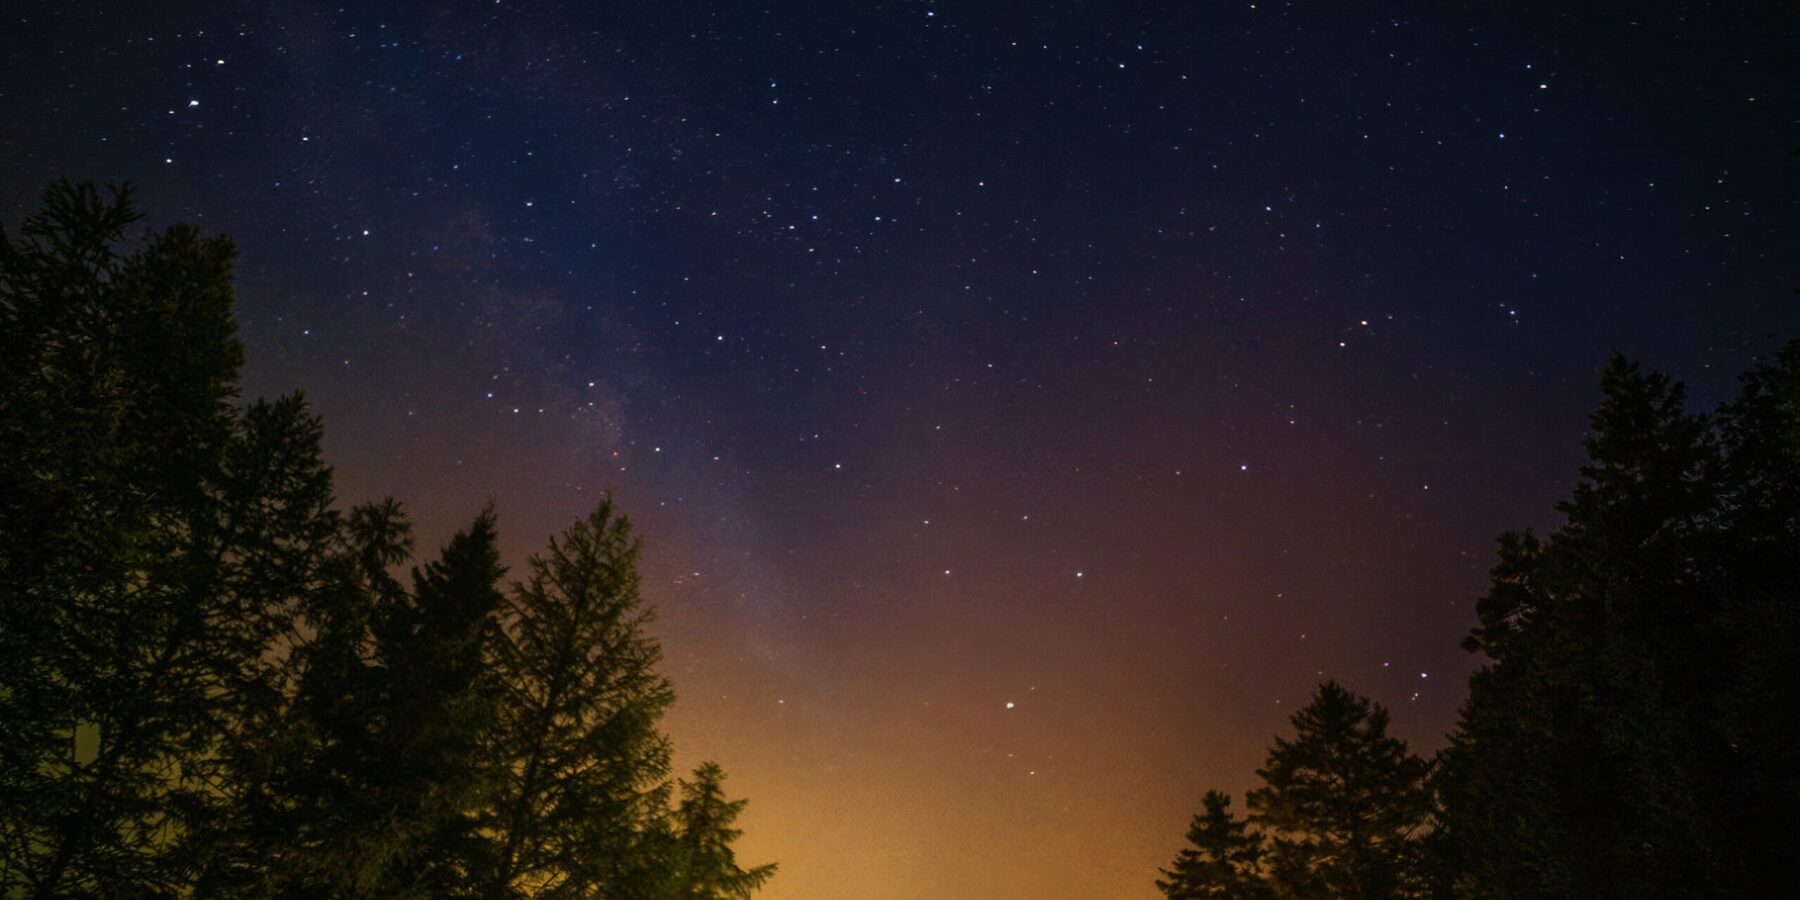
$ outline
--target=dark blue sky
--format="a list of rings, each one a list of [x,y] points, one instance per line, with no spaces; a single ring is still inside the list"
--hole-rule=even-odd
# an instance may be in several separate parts
[[[235,236],[250,394],[304,389],[323,413],[345,500],[394,493],[414,510],[429,545],[495,498],[515,562],[611,487],[640,522],[681,706],[670,725],[684,755],[718,757],[750,800],[744,856],[784,864],[770,897],[1146,896],[1204,786],[1242,790],[1268,739],[1321,676],[1334,676],[1392,706],[1404,734],[1429,749],[1449,726],[1470,661],[1456,647],[1501,529],[1554,524],[1552,504],[1571,487],[1597,368],[1614,348],[1687,379],[1705,405],[1800,324],[1800,14],[1777,3],[579,4],[509,2],[324,6],[307,3],[16,3],[0,16],[0,219],[14,225],[50,178],[133,180],[151,224],[190,220]]]

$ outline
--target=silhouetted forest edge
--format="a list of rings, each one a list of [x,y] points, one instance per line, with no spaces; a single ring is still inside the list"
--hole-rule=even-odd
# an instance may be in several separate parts
[[[464,897],[749,898],[773,877],[775,865],[740,866],[733,849],[742,807],[711,762],[677,779],[660,719],[675,700],[639,589],[637,534],[608,497],[509,577],[498,561],[496,512],[485,508],[434,555],[418,555],[405,511],[392,499],[341,506],[320,451],[321,425],[299,394],[240,403],[230,241],[183,224],[126,241],[138,219],[129,188],[57,183],[15,233],[0,232],[0,853],[0,897]],[[1551,533],[1506,532],[1465,648],[1480,659],[1446,749],[1428,760],[1388,733],[1388,711],[1335,681],[1324,683],[1272,746],[1239,815],[1227,794],[1207,792],[1178,856],[1152,880],[1168,898],[1782,897],[1796,881],[1800,783],[1800,341],[1745,373],[1737,396],[1710,412],[1689,411],[1682,384],[1617,356],[1603,370],[1579,481]]]
[[[409,521],[393,499],[340,508],[320,452],[321,425],[298,394],[235,404],[242,348],[234,333],[231,241],[181,224],[122,246],[137,217],[128,189],[57,183],[15,235],[0,233],[0,674],[0,897],[419,897],[744,898],[770,879],[775,866],[740,867],[732,850],[742,800],[729,799],[717,764],[672,780],[669,742],[658,723],[674,699],[638,588],[638,538],[608,497],[505,581],[490,507],[428,559],[415,556]]]
[[[1616,355],[1600,374],[1601,406],[1590,416],[1586,463],[1571,497],[1556,506],[1565,524],[1543,537],[1529,531],[1501,534],[1491,582],[1463,648],[1481,656],[1446,749],[1427,761],[1387,734],[1388,714],[1381,706],[1328,681],[1292,719],[1293,737],[1276,739],[1239,818],[1225,793],[1207,792],[1181,851],[1156,883],[1169,898],[1733,898],[1789,896],[1800,879],[1800,715],[1800,342],[1792,342],[1741,378],[1740,392],[1709,415],[1688,410],[1683,385]]]

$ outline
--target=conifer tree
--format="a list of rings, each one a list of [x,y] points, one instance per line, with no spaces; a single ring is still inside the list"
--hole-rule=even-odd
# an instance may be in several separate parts
[[[377,739],[383,724],[381,679],[373,661],[372,621],[385,609],[401,602],[402,586],[389,570],[411,558],[411,525],[393,500],[354,507],[343,519],[318,586],[301,605],[305,636],[287,659],[287,692],[279,715],[237,773],[245,796],[220,834],[199,887],[203,896],[336,897],[371,893],[406,842],[406,831],[390,827],[382,798],[364,783],[378,758]]]
[[[1709,765],[1719,772],[1713,808],[1722,812],[1721,843],[1733,850],[1725,877],[1741,896],[1776,896],[1800,881],[1800,863],[1787,836],[1800,834],[1800,717],[1791,713],[1800,703],[1800,599],[1800,469],[1800,340],[1789,342],[1775,358],[1745,375],[1739,396],[1719,410],[1718,420],[1725,457],[1721,477],[1718,545],[1729,554],[1724,567],[1731,576],[1720,605],[1716,634],[1727,649],[1715,674],[1716,700],[1711,715]]]
[[[682,780],[680,805],[676,814],[682,887],[677,896],[682,900],[746,900],[775,874],[775,864],[765,864],[746,870],[737,865],[732,844],[743,832],[732,826],[748,801],[727,799],[723,789],[724,772],[716,763],[707,762],[695,770],[692,781]]]
[[[503,598],[494,514],[490,507],[444,548],[440,559],[413,573],[411,601],[396,608],[377,631],[376,647],[387,690],[387,726],[382,742],[381,763],[400,772],[389,774],[390,793],[414,830],[413,846],[392,872],[393,896],[447,897],[468,889],[466,859],[478,846],[477,827],[497,780],[487,766],[483,741],[496,724],[498,691],[487,664]]]
[[[321,426],[296,394],[271,402],[255,401],[244,412],[241,425],[250,438],[227,447],[225,466],[232,518],[239,522],[240,546],[223,557],[242,561],[228,579],[227,611],[212,623],[216,632],[240,636],[221,658],[227,671],[238,670],[231,682],[251,688],[234,695],[222,694],[216,724],[223,739],[215,751],[181,760],[182,770],[205,775],[211,802],[187,821],[188,837],[180,851],[187,865],[183,880],[198,879],[200,884],[232,870],[261,864],[265,859],[247,846],[250,808],[262,794],[260,780],[283,729],[293,690],[294,649],[301,643],[301,613],[332,579],[333,559],[343,521],[331,508],[331,472],[317,459]]]
[[[1165,878],[1157,881],[1157,887],[1171,900],[1261,900],[1274,896],[1263,869],[1265,851],[1263,837],[1249,831],[1248,823],[1235,817],[1230,810],[1230,796],[1218,791],[1208,791],[1203,798],[1203,811],[1194,816],[1187,834],[1189,846],[1182,849],[1171,867],[1161,871]]]
[[[501,695],[499,723],[488,744],[499,783],[484,829],[490,841],[473,865],[485,896],[643,896],[664,880],[656,871],[661,854],[657,823],[667,815],[670,746],[656,726],[674,697],[668,681],[656,671],[661,648],[643,631],[651,612],[641,604],[636,563],[639,546],[626,519],[616,515],[610,497],[528,563],[527,577],[511,589],[493,664]]]
[[[317,598],[314,636],[297,655],[302,667],[285,742],[276,747],[255,826],[267,848],[241,887],[250,893],[316,897],[445,897],[468,892],[466,864],[492,779],[483,750],[483,739],[493,725],[495,693],[485,659],[500,605],[498,552],[491,509],[450,540],[437,560],[414,570],[410,592],[388,570],[408,557],[409,528],[395,503],[358,507],[349,519],[337,582]]]
[[[298,395],[234,406],[241,350],[232,333],[230,243],[178,225],[123,256],[116,249],[136,217],[127,192],[59,183],[15,238],[0,231],[0,897],[228,897],[283,898],[605,896],[625,900],[748,895],[773,868],[738,869],[729,847],[741,801],[725,801],[716,766],[703,769],[671,810],[668,742],[656,726],[672,698],[638,593],[635,537],[608,500],[532,562],[526,579],[503,594],[491,509],[404,582],[395,571],[411,559],[411,527],[393,500],[334,512],[330,472],[319,456],[321,426]]]
[[[1445,808],[1435,843],[1450,886],[1468,896],[1730,896],[1733,864],[1711,809],[1727,773],[1711,762],[1729,751],[1715,731],[1716,678],[1732,669],[1741,653],[1721,638],[1721,616],[1742,577],[1716,530],[1723,510],[1717,492],[1723,460],[1716,432],[1705,418],[1686,411],[1682,385],[1616,357],[1601,375],[1603,402],[1591,418],[1587,463],[1571,500],[1558,505],[1567,522],[1546,540],[1527,534],[1503,535],[1491,590],[1478,604],[1479,623],[1465,645],[1491,661],[1473,676],[1457,731],[1443,755],[1437,789]]]
[[[1294,739],[1277,738],[1259,774],[1265,785],[1247,794],[1251,822],[1272,836],[1269,859],[1272,884],[1283,897],[1391,898],[1415,896],[1415,840],[1423,829],[1430,806],[1424,782],[1430,765],[1409,751],[1404,741],[1387,735],[1388,713],[1384,708],[1329,681],[1320,686],[1308,706],[1293,714]]]
[[[279,695],[276,660],[295,605],[323,564],[316,537],[333,529],[327,472],[318,458],[318,427],[296,397],[235,412],[230,403],[242,354],[231,317],[231,242],[181,225],[151,236],[131,255],[115,249],[137,217],[128,191],[62,183],[46,191],[43,210],[25,219],[17,239],[0,234],[0,531],[0,839],[0,890],[32,896],[169,894],[182,890],[202,854],[196,844],[237,788],[224,777]]]
[[[1295,738],[1277,738],[1258,774],[1264,785],[1248,793],[1249,821],[1239,821],[1230,815],[1228,796],[1210,790],[1188,832],[1189,842],[1156,885],[1170,898],[1230,897],[1339,898],[1378,900],[1423,896],[1425,884],[1419,870],[1420,840],[1431,809],[1426,783],[1430,765],[1409,751],[1404,741],[1387,735],[1388,713],[1384,708],[1329,681],[1319,687],[1310,703],[1291,717]]]

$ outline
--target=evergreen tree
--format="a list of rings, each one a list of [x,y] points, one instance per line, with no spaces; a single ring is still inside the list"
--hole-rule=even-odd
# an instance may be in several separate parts
[[[1616,357],[1602,375],[1603,402],[1592,418],[1587,464],[1572,499],[1558,506],[1567,522],[1544,540],[1528,534],[1503,535],[1491,589],[1478,606],[1480,622],[1464,645],[1490,660],[1476,675],[1436,783],[1444,811],[1433,842],[1440,883],[1461,896],[1755,896],[1776,894],[1797,875],[1788,837],[1800,829],[1800,785],[1795,778],[1800,735],[1786,711],[1800,695],[1800,670],[1791,651],[1800,637],[1800,477],[1800,344],[1790,344],[1775,361],[1746,376],[1742,393],[1712,420],[1686,411],[1682,386]]]
[[[1263,870],[1265,851],[1263,837],[1248,830],[1248,823],[1231,815],[1229,794],[1209,790],[1203,797],[1203,811],[1193,817],[1187,836],[1190,846],[1182,849],[1170,869],[1161,870],[1165,878],[1157,881],[1157,887],[1171,900],[1204,900],[1209,897],[1230,900],[1257,900],[1274,897]]]
[[[401,602],[402,586],[389,570],[411,558],[411,528],[396,502],[356,506],[343,520],[319,586],[302,605],[306,637],[288,658],[288,696],[258,750],[236,774],[246,786],[244,800],[223,833],[200,886],[206,896],[327,897],[373,894],[389,864],[406,846],[407,830],[389,826],[385,804],[367,781],[376,766],[378,737],[383,724],[382,687],[373,659],[372,621],[386,608]]]
[[[323,565],[318,538],[334,529],[328,473],[318,458],[318,425],[295,398],[233,410],[234,379],[242,358],[231,316],[232,244],[181,225],[151,236],[131,255],[115,250],[137,216],[127,191],[64,183],[47,190],[42,210],[24,220],[18,239],[0,233],[0,522],[0,812],[0,890],[32,896],[169,894],[181,891],[204,853],[198,843],[238,790],[226,776],[279,698],[278,670],[293,609]]]
[[[265,474],[257,477],[232,477],[231,518],[240,523],[241,546],[226,555],[245,564],[228,578],[228,611],[212,624],[220,633],[257,635],[255,640],[240,639],[221,659],[241,671],[234,682],[254,688],[221,707],[215,723],[225,739],[214,752],[181,760],[182,770],[205,774],[212,800],[200,814],[188,816],[188,836],[181,849],[186,865],[183,881],[262,863],[262,858],[247,847],[247,811],[261,794],[258,779],[278,741],[294,687],[292,675],[296,647],[302,643],[300,614],[332,578],[332,558],[343,519],[331,510],[331,474],[317,458],[321,427],[298,396],[250,404],[242,421],[251,438],[227,448],[226,472]],[[280,481],[303,476],[285,487]],[[255,575],[260,569],[278,574]]]
[[[1329,681],[1320,686],[1309,705],[1294,714],[1295,739],[1277,738],[1259,775],[1265,785],[1247,794],[1251,822],[1272,836],[1269,858],[1272,885],[1284,897],[1389,898],[1414,896],[1415,840],[1423,828],[1430,808],[1424,782],[1430,765],[1409,752],[1404,741],[1387,735],[1388,713],[1384,708]]]
[[[656,726],[674,697],[667,680],[655,671],[661,648],[643,631],[651,612],[640,603],[636,562],[639,546],[626,519],[615,515],[610,497],[529,562],[527,578],[512,588],[494,663],[501,696],[499,724],[488,745],[500,782],[483,829],[490,839],[474,866],[486,896],[644,896],[667,879],[656,870],[662,858],[658,822],[667,815],[670,746]]]
[[[1189,847],[1183,849],[1157,885],[1169,898],[1359,898],[1369,900],[1423,896],[1418,844],[1431,810],[1426,781],[1430,765],[1409,751],[1404,741],[1387,735],[1388,713],[1384,708],[1329,681],[1319,687],[1309,705],[1293,714],[1294,739],[1277,738],[1258,774],[1264,785],[1248,793],[1249,821],[1237,821],[1229,811],[1229,796],[1210,790],[1188,832]]]
[[[297,655],[302,667],[284,741],[272,749],[272,777],[265,778],[253,829],[267,848],[238,886],[247,893],[313,897],[445,897],[468,892],[466,860],[493,780],[483,752],[483,739],[493,724],[495,694],[485,658],[502,598],[493,514],[488,511],[446,545],[438,560],[413,571],[411,592],[387,571],[408,557],[409,529],[396,504],[391,502],[357,508],[350,517],[336,582],[317,599],[314,636]]]
[[[591,896],[652,900],[691,896],[748,896],[773,868],[738,869],[729,847],[741,802],[724,799],[717,767],[703,768],[671,810],[668,743],[656,725],[672,699],[638,594],[635,537],[608,501],[533,561],[525,582],[502,594],[493,513],[488,510],[405,583],[394,571],[411,559],[411,528],[393,500],[334,512],[330,472],[319,456],[321,427],[299,396],[233,406],[240,350],[231,324],[231,244],[177,225],[124,256],[115,249],[136,217],[127,192],[59,183],[15,238],[0,231],[0,896],[341,898]]]
[[[769,863],[747,870],[738,866],[731,844],[743,833],[732,825],[748,801],[727,799],[723,789],[724,772],[717,764],[709,762],[694,770],[693,781],[681,781],[681,801],[676,815],[680,853],[681,889],[676,896],[682,900],[746,900],[775,874],[776,866]]]
[[[498,692],[487,662],[503,599],[494,515],[490,507],[444,548],[440,560],[414,572],[411,602],[397,608],[377,634],[377,654],[383,668],[389,710],[382,755],[385,764],[398,769],[400,776],[388,775],[396,806],[416,829],[413,849],[395,871],[393,896],[447,897],[469,888],[466,860],[477,849],[479,817],[497,780],[487,766],[483,740],[496,724]]]
[[[1480,623],[1465,645],[1492,661],[1473,677],[1459,727],[1444,755],[1439,790],[1446,808],[1441,838],[1463,894],[1570,897],[1617,893],[1646,897],[1716,895],[1722,887],[1720,836],[1707,826],[1707,690],[1695,674],[1720,671],[1732,654],[1716,639],[1720,592],[1730,580],[1712,532],[1720,451],[1706,419],[1686,412],[1682,386],[1616,357],[1602,375],[1603,402],[1592,418],[1587,464],[1572,499],[1559,505],[1567,523],[1546,541],[1528,534],[1503,536],[1491,591],[1477,606]]]
[[[1712,763],[1721,773],[1713,808],[1721,813],[1722,844],[1734,852],[1729,871],[1740,896],[1776,896],[1800,881],[1800,863],[1794,856],[1791,837],[1800,833],[1800,716],[1789,714],[1800,702],[1800,588],[1800,460],[1800,342],[1788,342],[1775,359],[1746,375],[1739,396],[1720,410],[1718,420],[1726,454],[1722,473],[1718,546],[1730,553],[1724,567],[1731,576],[1719,613],[1718,636],[1729,648],[1716,675],[1717,698],[1712,717]]]

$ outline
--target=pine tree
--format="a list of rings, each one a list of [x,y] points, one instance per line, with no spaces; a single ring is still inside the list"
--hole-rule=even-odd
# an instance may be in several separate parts
[[[533,561],[525,581],[503,594],[491,509],[404,582],[394,571],[411,559],[411,528],[393,500],[334,512],[330,472],[319,456],[321,426],[299,395],[233,406],[240,353],[231,318],[231,244],[177,225],[125,256],[115,250],[136,218],[128,193],[60,183],[14,238],[0,231],[0,896],[291,898],[605,896],[625,900],[748,895],[773,869],[739,870],[729,848],[739,801],[725,801],[716,767],[701,770],[679,809],[670,810],[669,746],[656,726],[672,698],[638,593],[636,540],[609,500]]]
[[[643,631],[651,613],[640,602],[636,564],[639,546],[626,519],[615,515],[610,497],[529,562],[527,578],[511,589],[494,662],[502,699],[500,720],[488,750],[501,780],[484,827],[491,840],[473,866],[487,896],[643,896],[666,879],[656,871],[660,853],[657,822],[667,814],[670,746],[656,725],[674,698],[668,681],[655,671],[661,648]]]
[[[1480,622],[1465,645],[1491,662],[1473,676],[1459,726],[1443,756],[1437,790],[1445,807],[1437,847],[1452,887],[1471,896],[1727,896],[1731,862],[1709,809],[1724,772],[1709,761],[1725,750],[1713,732],[1715,679],[1740,654],[1721,636],[1720,615],[1738,577],[1718,537],[1721,449],[1707,419],[1686,412],[1682,386],[1617,357],[1602,374],[1603,403],[1591,418],[1587,463],[1571,500],[1558,505],[1567,522],[1545,541],[1529,534],[1503,535],[1491,590],[1476,607]]]
[[[408,558],[409,528],[397,505],[391,501],[354,510],[346,528],[335,581],[314,600],[314,635],[296,655],[301,669],[283,740],[271,748],[270,768],[249,827],[265,849],[245,877],[232,882],[217,874],[207,889],[222,892],[228,885],[251,895],[322,897],[445,897],[468,892],[466,860],[493,781],[484,752],[484,737],[494,724],[496,696],[486,658],[502,599],[494,519],[490,509],[450,540],[437,560],[413,571],[410,592],[388,571]]]
[[[301,641],[299,614],[331,578],[332,558],[343,520],[331,508],[331,474],[319,459],[320,424],[297,394],[270,402],[256,401],[245,410],[240,423],[247,438],[227,448],[225,466],[229,517],[237,523],[238,546],[222,552],[228,593],[212,626],[218,634],[238,636],[219,658],[237,692],[214,696],[218,704],[214,721],[222,740],[214,751],[182,760],[181,769],[205,778],[210,802],[187,817],[188,838],[181,846],[187,880],[259,864],[263,857],[247,848],[246,813],[260,795],[258,781],[283,725],[293,688],[294,651]]]
[[[397,504],[391,500],[352,509],[346,523],[343,548],[334,560],[333,578],[306,612],[315,634],[298,652],[299,664],[286,741],[276,754],[268,807],[274,815],[265,823],[273,858],[267,869],[273,893],[279,896],[345,896],[368,892],[380,884],[391,861],[404,853],[410,835],[406,829],[390,827],[389,812],[379,793],[368,790],[367,777],[379,770],[381,729],[384,725],[384,684],[375,661],[374,626],[402,601],[403,585],[389,570],[412,558],[411,526]]]
[[[1721,844],[1734,851],[1727,876],[1739,896],[1776,896],[1800,881],[1800,863],[1793,852],[1790,836],[1800,833],[1800,717],[1791,714],[1800,701],[1800,587],[1800,457],[1800,340],[1789,342],[1776,357],[1745,376],[1739,396],[1719,410],[1718,419],[1725,456],[1721,478],[1717,545],[1725,551],[1729,581],[1719,609],[1718,635],[1729,648],[1716,672],[1692,676],[1709,677],[1718,690],[1710,721],[1713,752],[1707,756],[1719,774],[1713,808],[1721,812]]]
[[[498,690],[487,662],[503,598],[494,514],[490,507],[443,549],[440,560],[414,572],[411,602],[397,607],[378,630],[376,646],[387,689],[387,728],[382,737],[382,764],[390,769],[389,792],[416,835],[409,852],[392,873],[392,896],[447,897],[469,889],[466,859],[477,849],[479,818],[497,781],[487,764],[483,742],[498,721]]]
[[[775,874],[776,866],[769,863],[746,870],[738,866],[731,844],[743,833],[732,826],[746,804],[745,800],[728,800],[723,789],[724,772],[716,763],[707,762],[695,770],[692,781],[682,781],[680,806],[676,814],[681,876],[680,900],[746,900]]]
[[[1272,836],[1269,858],[1272,884],[1283,897],[1392,898],[1414,896],[1416,842],[1430,810],[1425,784],[1429,764],[1408,751],[1405,741],[1387,735],[1388,713],[1384,708],[1329,681],[1320,686],[1309,705],[1292,715],[1295,739],[1277,738],[1259,774],[1265,785],[1247,794],[1251,822]]]
[[[278,666],[295,606],[324,563],[317,537],[334,529],[328,473],[318,458],[318,427],[297,397],[233,410],[234,380],[243,355],[231,319],[232,244],[181,225],[151,236],[129,256],[115,250],[136,217],[128,191],[64,183],[53,186],[15,239],[0,233],[0,546],[0,842],[0,891],[38,897],[179,893],[205,852],[198,844],[237,790],[225,777],[279,697]]]
[[[1248,793],[1249,821],[1237,821],[1230,813],[1227,795],[1208,791],[1187,835],[1190,846],[1182,850],[1157,885],[1169,898],[1235,897],[1350,898],[1369,900],[1423,896],[1419,841],[1432,808],[1425,782],[1431,766],[1408,750],[1404,741],[1387,735],[1387,710],[1331,681],[1320,686],[1308,706],[1293,714],[1294,739],[1277,738],[1258,774],[1264,785]]]
[[[1444,811],[1433,842],[1440,883],[1463,896],[1763,896],[1781,893],[1799,876],[1787,836],[1800,829],[1800,736],[1788,711],[1800,696],[1800,668],[1792,651],[1800,635],[1800,446],[1800,342],[1744,378],[1743,391],[1712,419],[1686,411],[1681,385],[1616,357],[1602,375],[1603,402],[1594,415],[1581,482],[1560,509],[1567,522],[1547,538],[1507,534],[1467,649],[1485,654],[1436,780]]]
[[[1228,898],[1232,900],[1260,900],[1274,896],[1263,871],[1264,843],[1261,835],[1249,832],[1248,823],[1235,817],[1230,810],[1230,796],[1218,791],[1208,791],[1203,798],[1203,811],[1194,816],[1186,837],[1190,846],[1182,849],[1170,869],[1161,870],[1165,878],[1157,881],[1157,887],[1171,900],[1204,900],[1208,898]]]

